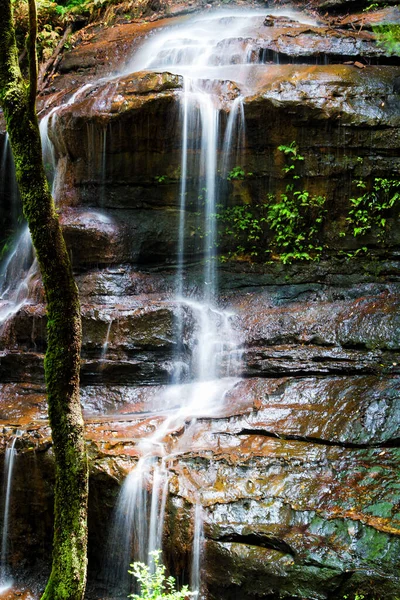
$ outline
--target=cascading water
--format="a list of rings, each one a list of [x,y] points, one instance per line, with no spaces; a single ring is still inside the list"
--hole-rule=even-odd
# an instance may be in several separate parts
[[[13,469],[16,455],[15,445],[17,436],[15,436],[7,448],[5,454],[4,480],[3,485],[3,501],[4,505],[3,514],[3,526],[1,548],[1,553],[0,557],[1,561],[0,568],[0,593],[12,586],[12,580],[7,561],[8,547],[9,521],[9,514],[12,484]]]
[[[203,509],[200,503],[195,504],[194,517],[194,527],[192,551],[192,559],[190,583],[192,590],[197,590],[200,597],[201,591],[201,576],[200,574],[204,536],[203,524],[204,520],[203,513]]]
[[[103,361],[106,359],[109,343],[110,334],[113,321],[114,320],[110,319],[107,328],[105,341],[104,342],[102,348],[100,360]]]
[[[30,291],[34,282],[38,277],[38,266],[35,256],[28,227],[25,225],[15,237],[12,247],[0,266],[0,326],[8,321],[10,317],[18,312],[22,306],[28,302]],[[65,107],[74,103],[79,96],[89,88],[91,84],[87,84],[73,93],[67,102],[50,110],[40,123],[40,131],[43,160],[48,178],[52,188],[52,193],[55,200],[57,195],[57,178],[56,159],[53,145],[49,135],[49,130],[54,127],[58,112]],[[20,211],[19,196],[15,190],[13,197],[14,212]],[[13,170],[13,161],[9,162]],[[15,177],[11,173],[11,178],[15,181]],[[6,135],[6,143],[8,148],[8,139]]]
[[[9,243],[10,248],[0,266],[0,327],[4,323],[24,305],[27,299],[30,285],[36,274],[36,267],[29,232],[27,226],[20,227],[19,223],[21,216],[21,207],[15,174],[15,169],[8,136],[6,134],[0,167],[1,183],[0,197],[4,200],[3,205],[8,205],[11,216],[10,226],[12,233],[12,239]],[[5,201],[7,195],[7,203]]]
[[[169,463],[190,444],[191,429],[197,417],[212,416],[222,405],[227,392],[235,383],[240,372],[240,355],[231,325],[231,315],[217,307],[218,285],[216,254],[217,234],[215,214],[230,169],[240,163],[240,152],[244,144],[245,128],[244,97],[251,88],[252,77],[263,56],[250,40],[262,24],[267,11],[248,11],[212,12],[193,18],[178,26],[165,29],[146,42],[127,67],[127,72],[150,70],[175,73],[183,77],[183,89],[181,96],[181,130],[182,150],[179,213],[179,234],[175,291],[178,319],[176,330],[176,365],[170,386],[164,393],[165,406],[176,407],[152,436],[141,441],[137,448],[141,456],[134,471],[127,477],[118,500],[107,554],[111,559],[107,567],[110,593],[129,590],[128,566],[132,559],[146,561],[149,551],[161,548],[169,479]],[[200,215],[198,224],[203,232],[203,267],[201,281],[194,299],[188,296],[185,279],[187,224],[185,216],[194,207]],[[191,584],[200,594],[200,579],[204,513],[199,492],[194,505],[194,530]],[[82,86],[63,106],[52,109],[41,123],[44,159],[54,174],[55,158],[48,131],[55,124],[58,111],[74,102],[95,83]],[[0,323],[17,311],[28,296],[10,295],[9,287],[11,262],[10,258],[0,274],[0,300],[10,299],[4,313],[0,303]],[[195,342],[192,346],[192,357],[188,366],[180,353],[187,318],[192,318]],[[105,152],[107,141],[107,129],[102,134],[102,181],[101,204],[105,203]],[[171,450],[167,435],[179,429],[186,430]],[[21,240],[16,246],[26,258],[29,254]],[[109,328],[103,350],[103,359],[107,351]],[[268,10],[268,14],[288,14],[273,10]],[[101,97],[97,103],[107,103],[107,98]],[[17,281],[25,280],[21,275]]]
[[[135,470],[127,477],[117,506],[114,533],[115,539],[123,539],[126,552],[124,570],[131,559],[144,559],[148,551],[155,548],[155,538],[161,546],[163,519],[168,482],[166,464],[186,446],[191,434],[191,427],[197,416],[211,416],[222,404],[227,391],[233,386],[240,371],[240,355],[232,331],[230,315],[217,308],[217,263],[216,258],[217,236],[215,213],[224,193],[229,170],[240,163],[245,136],[244,94],[250,90],[252,77],[262,59],[246,39],[248,32],[261,23],[266,13],[251,11],[219,15],[218,13],[196,18],[190,22],[157,35],[141,49],[130,65],[131,70],[167,71],[183,76],[181,100],[182,147],[176,292],[178,308],[177,345],[180,348],[188,312],[194,321],[196,343],[192,348],[192,358],[188,369],[182,368],[184,361],[178,356],[172,384],[164,394],[167,405],[180,407],[168,417],[153,435],[140,443],[138,448],[142,455]],[[204,267],[195,298],[185,296],[185,278],[187,224],[186,215],[193,205],[197,208],[204,241],[202,251]],[[201,562],[204,534],[203,526],[204,512],[199,491],[194,510],[191,586],[201,596]],[[167,434],[186,423],[186,431],[174,448],[174,455],[169,455]],[[116,522],[122,513],[127,520],[122,527]],[[163,456],[162,476],[158,456]],[[132,535],[137,550],[132,552]],[[144,488],[153,493],[150,500]],[[228,79],[235,82],[229,86]]]

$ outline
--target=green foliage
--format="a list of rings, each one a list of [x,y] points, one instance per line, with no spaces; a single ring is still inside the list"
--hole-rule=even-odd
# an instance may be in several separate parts
[[[8,253],[11,248],[11,240],[8,238],[7,238],[0,248],[0,260],[2,260]]]
[[[286,263],[296,260],[319,260],[323,248],[319,238],[326,213],[325,205],[326,197],[312,195],[306,190],[296,188],[301,178],[296,167],[298,162],[304,161],[304,157],[299,152],[297,144],[294,140],[290,145],[281,145],[277,148],[287,156],[290,161],[282,168],[285,174],[290,176],[291,180],[286,186],[286,190],[278,197],[270,196],[267,217],[267,221],[271,230],[274,234],[272,245],[279,255],[282,262]]]
[[[373,28],[377,38],[378,44],[384,47],[385,51],[393,55],[400,56],[400,24],[381,24],[383,25],[378,25]]]
[[[243,180],[247,177],[249,177],[253,175],[253,173],[248,172],[247,174],[241,166],[236,166],[228,173],[227,178],[228,181],[237,180]]]
[[[363,12],[368,12],[377,10],[379,8],[379,4],[377,3],[372,3],[368,5],[363,9]]]
[[[240,205],[227,208],[216,215],[216,218],[222,223],[222,229],[221,233],[226,237],[231,237],[235,243],[235,249],[229,253],[231,258],[246,253],[253,257],[257,257],[263,245],[261,242],[265,242],[266,208],[266,204],[259,204],[254,206]],[[227,257],[222,258],[224,261]]]
[[[230,236],[236,241],[236,248],[230,253],[231,257],[247,254],[254,258],[258,257],[268,258],[268,254],[275,253],[284,264],[296,260],[319,260],[323,248],[319,238],[326,212],[324,197],[311,195],[308,191],[300,188],[299,183],[301,176],[298,171],[298,163],[304,162],[304,157],[300,153],[297,145],[294,140],[290,145],[282,145],[277,148],[283,152],[287,159],[283,171],[289,179],[284,192],[278,196],[270,195],[265,203],[252,206],[248,205],[229,207],[217,215],[223,226],[222,231],[223,236]],[[228,179],[242,179],[246,176],[242,167],[235,167],[229,175]]]
[[[366,234],[373,228],[377,229],[378,238],[382,241],[386,230],[387,216],[389,212],[400,199],[400,181],[381,178],[375,178],[369,188],[364,179],[360,179],[354,182],[358,190],[365,190],[360,196],[350,199],[350,208],[347,219],[353,236],[355,237]]]
[[[284,154],[286,159],[283,171],[287,181],[285,191],[279,194],[269,194],[265,202],[258,204],[244,204],[225,208],[218,206],[219,211],[216,217],[220,223],[219,231],[229,252],[221,257],[222,262],[232,258],[263,260],[274,257],[285,263],[296,261],[318,261],[328,248],[324,243],[322,235],[327,212],[325,196],[314,195],[302,185],[302,176],[300,167],[304,160],[295,141],[287,145],[281,145],[277,148]],[[378,177],[368,180],[360,176],[353,182],[355,194],[348,200],[349,204],[345,218],[346,227],[337,234],[339,238],[348,236],[357,237],[363,236],[371,231],[379,243],[383,246],[388,228],[388,219],[400,200],[400,180]],[[347,249],[339,250],[339,256],[349,259],[368,254],[368,247],[364,245],[353,250]],[[243,167],[235,167],[229,174],[228,180],[241,180],[247,177]],[[357,161],[360,169],[364,159],[358,156]]]
[[[37,0],[38,30],[37,42],[39,60],[45,61],[50,57],[61,38],[65,29],[67,23],[74,19],[75,15],[83,16],[88,20],[106,6],[112,0],[59,0],[55,1],[47,0]],[[26,42],[28,30],[28,0],[12,0],[15,26],[18,46],[20,52],[23,53]],[[65,47],[67,50],[68,46],[66,43]]]
[[[165,576],[166,567],[160,563],[161,550],[150,552],[154,565],[154,570],[153,574],[150,567],[140,562],[136,562],[131,565],[132,569],[129,573],[134,575],[141,587],[141,595],[133,594],[128,596],[134,600],[184,600],[195,594],[190,592],[187,586],[183,586],[180,591],[176,591],[176,585],[175,578]]]
[[[227,176],[227,180],[235,180],[240,179],[240,180],[245,178],[245,172],[242,167],[238,166],[236,166],[229,172]]]
[[[45,24],[42,29],[38,33],[37,40],[38,46],[41,52],[41,58],[46,61],[52,54],[54,50],[60,39],[60,28],[53,29],[52,24]]]
[[[298,161],[304,161],[304,157],[299,153],[298,147],[296,141],[292,141],[290,145],[282,145],[278,146],[278,150],[279,150],[289,157],[291,161],[295,162]],[[283,171],[287,173],[294,169],[294,165],[291,164],[284,166]]]
[[[44,60],[48,59],[61,38],[64,26],[63,21],[58,11],[58,4],[49,0],[37,0],[38,34],[37,40],[39,60]],[[28,32],[29,12],[27,0],[13,0],[13,10],[17,41],[20,52],[23,52],[26,42]]]
[[[325,204],[326,198],[322,196],[312,196],[307,190],[293,190],[292,186],[288,185],[285,193],[281,194],[279,200],[272,196],[267,215],[267,221],[274,236],[272,243],[282,262],[287,263],[296,260],[319,260],[323,249],[319,237],[326,213]]]
[[[155,179],[157,183],[163,183],[167,181],[168,179],[167,175],[162,175],[158,176],[155,176]]]

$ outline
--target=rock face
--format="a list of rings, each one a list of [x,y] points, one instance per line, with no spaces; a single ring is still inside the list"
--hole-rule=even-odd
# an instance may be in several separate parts
[[[218,82],[221,123],[226,124],[233,99],[242,96],[246,135],[238,145],[238,160],[247,177],[235,181],[219,175],[220,194],[228,205],[263,202],[267,193],[284,190],[283,157],[276,147],[296,140],[304,157],[301,174],[311,193],[327,195],[328,217],[323,234],[333,250],[331,258],[312,264],[229,262],[220,266],[218,306],[228,309],[241,365],[217,410],[177,420],[163,438],[170,473],[164,533],[165,560],[173,573],[187,580],[193,548],[195,505],[202,504],[201,597],[206,600],[305,599],[364,598],[394,600],[400,596],[400,504],[399,480],[400,399],[399,234],[393,210],[383,246],[374,232],[360,240],[339,236],[354,177],[400,179],[400,97],[395,82],[400,76],[400,66],[375,41],[371,31],[350,29],[351,18],[337,26],[301,23],[279,16],[268,16],[251,37],[228,39],[233,57],[245,46],[261,63],[253,70],[251,86],[233,60],[232,79]],[[111,594],[103,568],[108,528],[120,485],[140,458],[140,441],[158,429],[176,404],[169,391],[178,350],[189,388],[198,346],[198,307],[188,301],[183,308],[174,297],[180,208],[182,76],[150,70],[99,79],[118,64],[127,65],[131,50],[174,20],[168,19],[151,24],[127,24],[103,29],[64,56],[59,73],[41,100],[44,111],[58,106],[49,119],[49,131],[58,159],[57,193],[64,228],[81,293],[84,336],[81,379],[91,473],[89,519],[89,598],[108,598]],[[0,385],[1,455],[18,429],[17,454],[13,479],[8,562],[19,584],[32,583],[36,597],[50,566],[53,461],[43,379],[46,314],[39,289],[35,300],[24,304],[1,328]],[[203,232],[199,231],[197,204],[187,208],[184,280],[186,295],[195,297],[202,277]],[[354,250],[366,244],[370,253],[348,263],[336,250]],[[198,195],[193,173],[188,169],[187,194]]]

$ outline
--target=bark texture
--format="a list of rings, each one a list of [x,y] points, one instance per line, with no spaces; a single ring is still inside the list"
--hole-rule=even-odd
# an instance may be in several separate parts
[[[78,292],[73,276],[69,257],[43,167],[40,136],[35,108],[36,78],[36,56],[32,50],[35,40],[35,18],[31,19],[30,52],[30,68],[31,80],[28,85],[20,73],[12,16],[11,0],[0,0],[0,104],[4,113],[16,168],[16,174],[24,209],[39,263],[46,293],[48,320],[48,342],[45,365],[49,417],[52,433],[56,465],[54,539],[52,572],[42,599],[49,600],[80,600],[84,594],[86,579],[88,469],[84,438],[84,428],[79,395],[79,381],[81,334],[81,319]]]

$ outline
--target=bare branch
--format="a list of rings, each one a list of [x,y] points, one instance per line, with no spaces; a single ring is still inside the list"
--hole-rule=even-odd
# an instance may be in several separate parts
[[[54,73],[59,63],[58,58],[59,60],[60,55],[64,48],[64,45],[72,31],[72,27],[70,24],[66,29],[62,37],[54,51],[51,57],[45,63],[40,66],[38,80],[38,87],[39,93],[45,84],[51,77]]]

